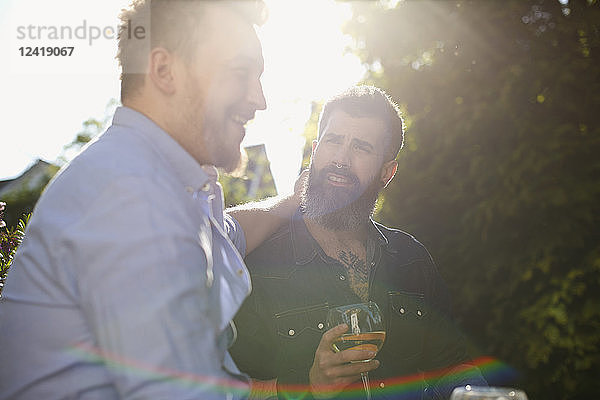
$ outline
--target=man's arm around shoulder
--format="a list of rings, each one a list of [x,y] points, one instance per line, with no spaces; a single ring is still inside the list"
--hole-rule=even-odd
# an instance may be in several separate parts
[[[270,198],[257,202],[252,202],[231,208],[227,209],[226,213],[235,218],[243,229],[246,240],[246,254],[248,254],[269,237],[291,217],[300,205],[300,194],[308,173],[306,169],[301,174],[296,181],[293,194],[279,196]]]

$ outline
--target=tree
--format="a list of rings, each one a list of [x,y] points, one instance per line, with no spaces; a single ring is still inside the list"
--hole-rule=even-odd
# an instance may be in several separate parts
[[[409,126],[405,148],[399,158],[399,173],[386,192],[379,219],[413,233],[430,248],[454,296],[457,318],[479,354],[494,356],[521,374],[517,377],[484,371],[492,384],[514,384],[524,387],[532,398],[559,399],[593,398],[600,390],[596,375],[600,367],[600,159],[600,128],[598,112],[600,108],[600,8],[597,1],[501,1],[353,2],[354,17],[345,29],[355,37],[355,50],[371,69],[367,81],[382,87],[403,105]]]

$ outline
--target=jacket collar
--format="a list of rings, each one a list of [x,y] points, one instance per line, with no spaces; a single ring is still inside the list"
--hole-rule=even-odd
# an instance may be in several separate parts
[[[304,221],[301,209],[299,208],[292,217],[290,225],[294,261],[298,265],[305,265],[312,261],[318,254],[323,252],[320,246],[312,236],[309,231]],[[368,234],[374,243],[378,244],[384,248],[389,244],[388,240],[374,221],[370,219]]]

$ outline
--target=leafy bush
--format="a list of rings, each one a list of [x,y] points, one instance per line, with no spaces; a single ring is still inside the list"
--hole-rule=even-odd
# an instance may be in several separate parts
[[[8,228],[3,220],[5,207],[6,203],[0,201],[0,298],[1,296],[6,278],[6,275],[12,263],[15,254],[18,247],[21,243],[25,234],[25,229],[31,215],[29,214],[24,215],[19,221],[16,227],[12,228]]]

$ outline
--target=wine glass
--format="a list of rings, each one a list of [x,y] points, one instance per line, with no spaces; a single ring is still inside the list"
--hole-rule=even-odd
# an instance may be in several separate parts
[[[381,348],[385,340],[386,335],[381,313],[376,303],[372,301],[368,302],[341,306],[330,309],[328,313],[327,320],[328,330],[340,324],[346,324],[350,329],[333,343],[332,347],[335,352],[340,352],[344,350],[352,348],[358,350],[368,350],[372,351],[376,354]],[[361,376],[367,399],[370,400],[371,396],[369,385],[368,372],[362,372]],[[354,361],[351,362],[369,362],[372,358]]]
[[[463,387],[458,387],[453,390],[450,400],[528,400],[525,392],[517,389],[502,387],[482,387],[467,385]]]

